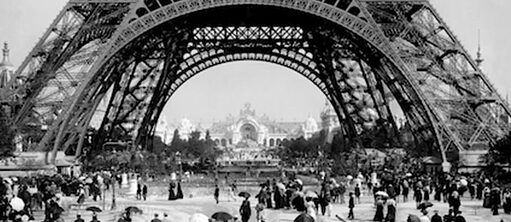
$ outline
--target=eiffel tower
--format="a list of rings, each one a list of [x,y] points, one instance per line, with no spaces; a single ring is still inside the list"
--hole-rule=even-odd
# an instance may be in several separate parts
[[[11,111],[12,123],[24,141],[32,141],[31,150],[52,151],[54,162],[56,150],[73,151],[78,157],[87,144],[99,144],[113,140],[130,140],[138,144],[147,144],[154,132],[159,117],[165,104],[182,84],[200,72],[215,65],[242,60],[266,61],[287,67],[306,77],[326,95],[339,117],[344,137],[353,142],[365,131],[384,125],[391,131],[397,129],[389,101],[396,101],[402,109],[417,143],[425,144],[447,160],[446,153],[484,148],[508,132],[510,112],[509,106],[463,47],[437,12],[427,0],[70,0],[58,15],[0,94],[3,107]],[[89,136],[91,119],[98,114],[102,119],[93,136]]]

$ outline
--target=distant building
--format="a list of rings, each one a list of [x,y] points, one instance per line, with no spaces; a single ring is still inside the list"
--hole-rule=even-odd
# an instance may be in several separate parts
[[[238,116],[228,116],[225,120],[215,122],[207,129],[195,126],[189,119],[182,119],[177,128],[181,139],[187,140],[192,132],[197,131],[201,131],[201,138],[205,137],[205,132],[209,130],[211,139],[215,141],[218,145],[223,147],[236,145],[241,142],[249,142],[268,147],[275,147],[280,145],[282,141],[303,137],[307,139],[320,130],[317,121],[311,117],[304,121],[277,121],[270,119],[267,115],[258,116],[253,108],[247,103],[244,108],[240,111]]]
[[[4,88],[8,85],[7,84],[11,79],[15,71],[15,67],[14,66],[10,61],[9,55],[10,51],[7,43],[4,43],[4,48],[3,46],[2,53],[3,55],[2,60],[0,63],[0,88]]]
[[[158,122],[155,132],[155,136],[157,136],[161,138],[162,142],[168,145],[170,145],[170,144],[172,140],[173,133],[170,129],[168,125],[166,120],[162,119]]]
[[[326,140],[328,143],[331,143],[335,134],[339,131],[341,130],[341,125],[338,117],[332,105],[327,101],[325,101],[325,105],[321,113],[320,112],[321,124],[321,130],[323,130],[326,134],[327,135]]]

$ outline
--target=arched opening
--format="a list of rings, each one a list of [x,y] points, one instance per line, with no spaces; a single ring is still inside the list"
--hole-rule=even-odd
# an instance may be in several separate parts
[[[253,125],[248,123],[243,125],[242,124],[240,131],[241,131],[242,139],[243,140],[259,141],[258,140],[257,130],[256,127]]]
[[[122,55],[128,57],[122,67],[115,67],[128,73],[132,72],[156,74],[154,79],[148,78],[147,86],[137,88],[133,95],[148,95],[146,103],[152,103],[151,107],[136,106],[141,112],[131,114],[131,110],[112,104],[108,116],[113,118],[103,121],[102,128],[111,129],[113,125],[118,125],[139,143],[147,143],[148,137],[154,133],[155,125],[162,112],[163,107],[179,88],[193,76],[214,66],[228,62],[244,60],[266,61],[284,66],[296,71],[307,78],[323,92],[332,106],[333,113],[339,120],[341,137],[349,147],[356,143],[355,139],[369,130],[396,131],[396,122],[386,100],[393,96],[395,100],[403,108],[404,114],[412,123],[415,138],[434,142],[436,133],[424,104],[411,102],[421,100],[402,72],[377,44],[348,26],[340,26],[331,20],[286,8],[261,6],[250,6],[250,10],[257,16],[247,18],[245,14],[238,12],[246,6],[218,7],[209,11],[199,11],[157,24],[133,37],[125,38],[130,43],[124,45],[115,58]],[[135,58],[145,56],[144,50],[162,47],[156,54],[166,54],[165,49],[174,49],[171,59],[164,58],[141,62]],[[280,22],[269,27],[263,26],[272,22],[261,15],[268,10],[274,11]],[[249,45],[253,42],[265,42],[256,46],[257,51],[237,41],[245,42]],[[128,103],[137,103],[140,99],[126,97]],[[281,145],[283,136],[273,141],[273,145]],[[218,13],[227,14],[231,18],[217,18]],[[255,137],[252,129],[250,134],[241,134],[239,140],[245,136]],[[233,17],[235,22],[241,19],[242,23],[228,23]],[[259,34],[247,37],[246,33]],[[231,26],[219,26],[219,24],[230,24]],[[323,57],[325,51],[330,57]],[[297,26],[288,25],[299,22]],[[275,33],[270,36],[263,33]],[[233,140],[234,145],[240,141]],[[122,121],[116,120],[120,116]],[[355,17],[349,17],[362,21]],[[159,93],[153,96],[153,92]]]

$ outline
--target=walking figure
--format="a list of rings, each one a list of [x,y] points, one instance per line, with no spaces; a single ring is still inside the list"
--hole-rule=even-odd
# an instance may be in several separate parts
[[[136,199],[139,200],[141,200],[142,196],[142,188],[140,183],[137,183]]]
[[[354,196],[353,192],[350,192],[349,195],[349,210],[350,208],[348,218],[349,219],[353,220],[354,218],[354,214],[353,210],[355,206],[355,203]]]
[[[360,200],[361,192],[359,184],[357,183],[354,190],[355,191],[355,195],[357,199],[358,202],[356,203],[360,204]]]
[[[219,202],[219,189],[218,185],[215,185],[214,198],[216,202],[217,205]]]
[[[146,184],[145,183],[142,189],[142,194],[144,201],[146,200],[148,191],[148,188]]]
[[[248,222],[250,218],[251,214],[251,210],[250,203],[248,199],[250,197],[246,196],[244,201],[243,201],[241,206],[240,207],[239,211],[242,218],[242,222]]]

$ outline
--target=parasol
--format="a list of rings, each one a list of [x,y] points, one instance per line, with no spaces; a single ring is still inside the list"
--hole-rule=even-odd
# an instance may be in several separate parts
[[[374,194],[378,196],[389,197],[389,196],[386,192],[382,191],[379,191]]]
[[[143,214],[143,211],[139,208],[135,206],[130,206],[126,208],[125,211],[125,212],[129,212],[131,214]]]
[[[318,197],[317,193],[311,190],[307,190],[309,191],[306,191],[305,195],[306,199],[307,197],[314,198],[318,198]]]
[[[217,212],[215,213],[210,217],[218,221],[225,222],[229,221],[229,220],[233,219],[233,216],[230,214],[226,212]]]
[[[205,215],[203,214],[198,213],[194,214],[190,217],[189,222],[209,222],[209,218]]]
[[[421,222],[420,218],[416,215],[410,214],[409,215],[407,221],[408,222]]]
[[[9,204],[10,204],[13,210],[18,211],[22,211],[24,209],[25,205],[25,204],[22,199],[18,197],[13,197],[15,198],[12,198]]]
[[[303,213],[301,214],[294,219],[294,222],[314,222],[314,218],[311,216],[305,213]]]
[[[425,209],[429,207],[432,207],[433,205],[431,202],[427,201],[424,202],[420,204],[419,205],[417,208],[418,209]]]
[[[460,184],[463,186],[467,186],[468,185],[468,181],[465,179],[460,179]]]
[[[96,212],[102,212],[102,211],[99,207],[95,206],[90,206],[86,208],[86,211],[90,211],[98,213]]]
[[[239,193],[238,196],[241,197],[246,197],[244,198],[249,197],[251,196],[250,193],[246,192],[247,191],[243,191]]]

